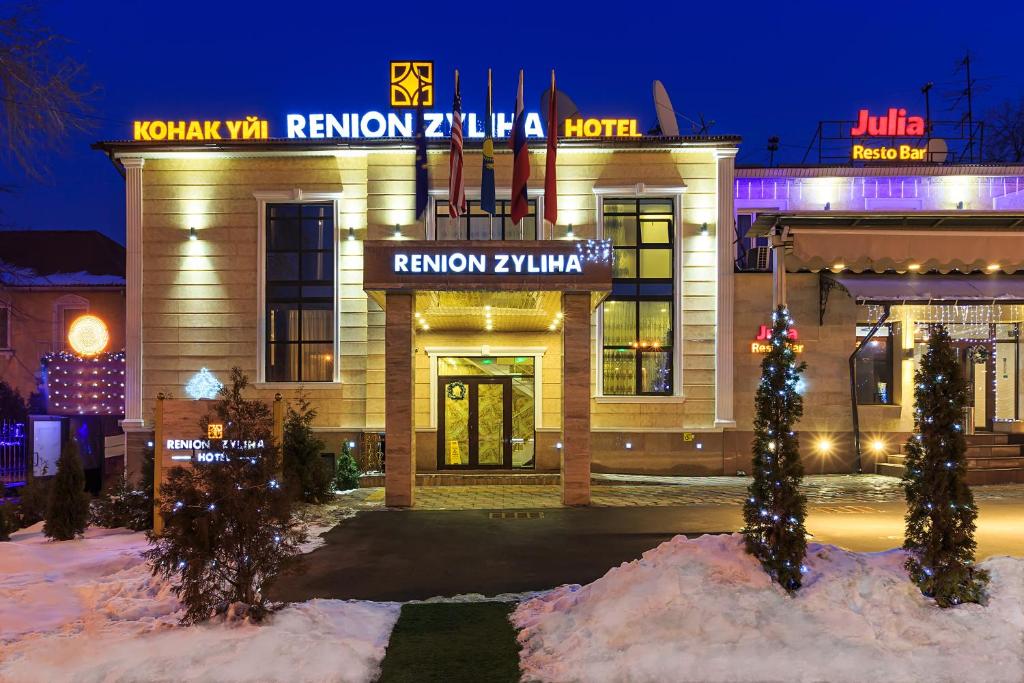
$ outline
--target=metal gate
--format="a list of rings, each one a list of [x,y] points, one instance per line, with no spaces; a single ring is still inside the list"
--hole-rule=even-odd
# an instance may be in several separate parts
[[[28,462],[28,452],[26,430],[25,424],[5,421],[0,423],[0,488],[15,484],[20,484],[26,482]]]

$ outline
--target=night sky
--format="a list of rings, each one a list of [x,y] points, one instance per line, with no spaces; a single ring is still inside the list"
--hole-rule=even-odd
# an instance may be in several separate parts
[[[45,2],[38,18],[71,41],[64,49],[85,64],[96,86],[94,131],[69,139],[65,154],[48,158],[49,178],[34,182],[8,163],[0,171],[0,185],[13,186],[13,192],[0,194],[0,225],[16,228],[98,229],[123,242],[124,214],[122,180],[103,154],[88,149],[92,141],[129,138],[133,119],[243,118],[250,113],[270,120],[271,135],[283,135],[285,113],[386,111],[389,59],[434,59],[438,73],[438,109],[450,108],[452,68],[462,71],[464,111],[483,111],[487,66],[494,68],[495,109],[511,111],[518,67],[526,69],[526,106],[539,112],[539,96],[555,67],[559,85],[587,116],[637,117],[645,130],[655,124],[650,82],[662,79],[679,113],[715,121],[711,133],[743,135],[739,164],[767,163],[766,138],[781,136],[780,160],[799,163],[820,119],[852,119],[860,107],[904,106],[923,115],[922,83],[934,80],[933,119],[952,118],[945,96],[963,88],[962,75],[954,71],[967,48],[982,91],[976,99],[976,111],[1024,93],[1024,70],[1020,69],[1019,36],[1024,10],[1019,3],[909,2],[557,3],[567,10],[550,12],[555,3],[499,2],[418,3],[409,7],[392,1],[314,3],[88,2]]]

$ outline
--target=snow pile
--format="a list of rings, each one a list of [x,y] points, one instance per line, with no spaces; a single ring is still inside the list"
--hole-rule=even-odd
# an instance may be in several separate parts
[[[151,575],[140,553],[148,547],[144,535],[120,530],[89,529],[84,540],[55,543],[45,541],[38,525],[15,534],[13,543],[0,543],[0,681],[130,681],[153,680],[225,681],[369,681],[376,677],[400,605],[326,600],[315,600],[290,606],[275,614],[266,625],[213,623],[189,628],[177,626],[180,606],[167,584]]]
[[[744,552],[740,534],[688,539],[680,535],[585,586],[563,586],[520,605],[511,618],[520,631],[524,680],[563,681],[896,681],[1024,681],[1024,559],[1001,557],[980,564],[991,573],[990,603],[941,610],[922,597],[903,569],[904,554],[897,550],[873,554],[852,553],[829,545],[809,544],[804,588],[793,599],[769,580],[756,561]]]

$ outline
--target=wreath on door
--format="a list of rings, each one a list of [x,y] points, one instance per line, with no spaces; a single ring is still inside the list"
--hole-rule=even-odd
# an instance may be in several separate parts
[[[989,349],[984,345],[979,344],[970,348],[968,352],[969,361],[974,364],[986,363],[989,357],[990,353]]]
[[[448,383],[446,390],[447,397],[451,400],[456,401],[464,400],[466,396],[466,385],[460,381],[455,381]]]

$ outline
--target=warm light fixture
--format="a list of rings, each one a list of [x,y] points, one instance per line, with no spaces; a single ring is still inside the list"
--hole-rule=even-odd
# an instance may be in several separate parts
[[[349,225],[348,232],[348,238],[346,238],[350,241],[354,241],[355,240],[354,227],[350,226]]]
[[[986,269],[990,272],[995,272],[1001,269],[999,264],[989,264]]]
[[[821,454],[825,455],[831,453],[833,448],[833,444],[831,440],[823,437],[818,440],[815,445],[816,450]]]
[[[196,229],[194,226],[190,226],[189,231],[189,240],[192,241],[196,241],[198,238]]]
[[[832,269],[835,270],[839,271],[844,269],[845,267],[845,263],[841,262],[837,262],[833,264]]]
[[[886,445],[884,441],[880,439],[874,439],[871,444],[872,450],[877,454],[881,454],[886,450]]]
[[[708,236],[709,232],[708,226],[707,222],[703,222],[700,229],[700,235],[705,237]]]
[[[107,346],[110,340],[109,332],[105,323],[97,316],[88,314],[76,318],[70,326],[68,334],[68,341],[73,350],[81,356],[95,356],[102,352]]]
[[[912,271],[916,271],[920,270],[920,264],[914,263],[912,263],[908,265],[908,270]]]
[[[402,238],[402,234],[401,227],[400,225],[396,223],[394,227],[394,239],[400,239]]]

